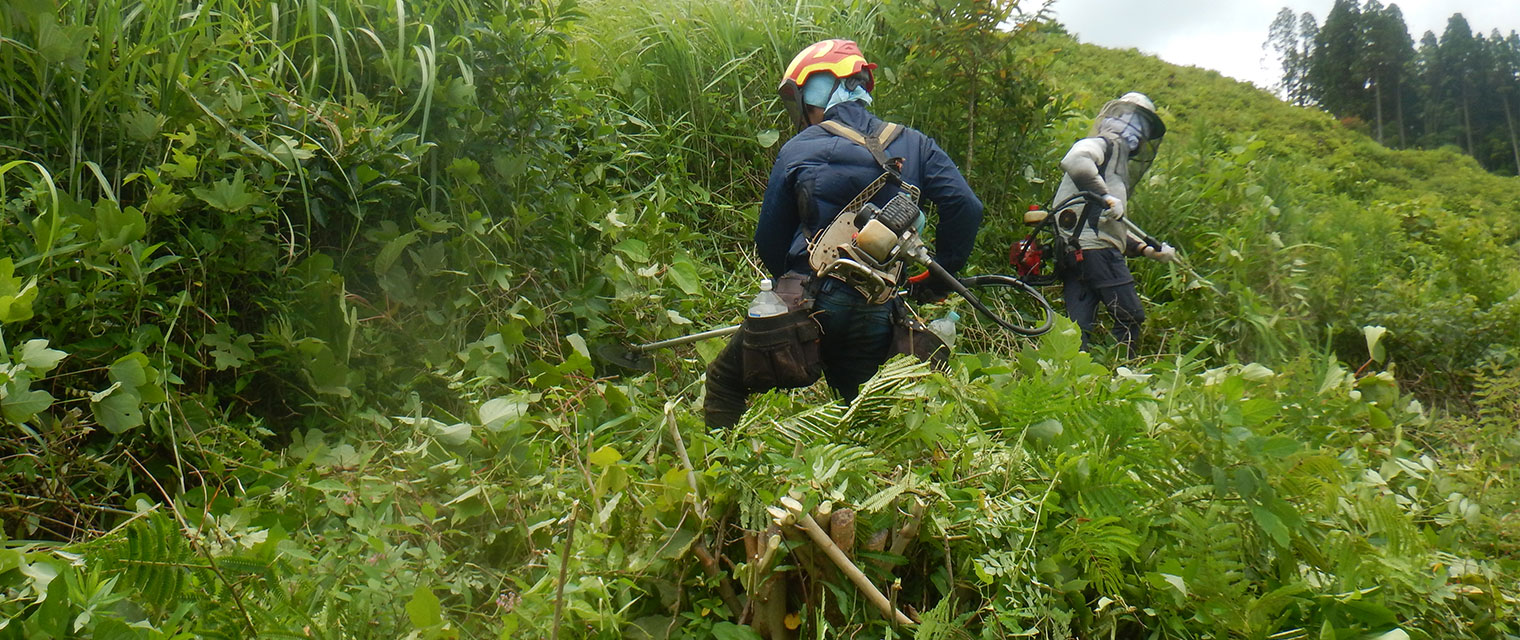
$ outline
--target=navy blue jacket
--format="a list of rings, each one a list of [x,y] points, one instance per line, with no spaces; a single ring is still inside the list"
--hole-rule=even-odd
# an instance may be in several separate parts
[[[792,138],[780,150],[765,193],[755,237],[758,253],[766,268],[776,277],[788,271],[811,273],[806,241],[831,222],[844,207],[883,172],[867,149],[814,124]],[[936,226],[935,260],[953,274],[967,262],[981,221],[983,206],[948,155],[929,136],[907,127],[887,148],[887,156],[903,158],[902,179],[920,188],[922,198],[937,205],[939,220]],[[868,112],[862,103],[853,101],[838,104],[825,114],[826,120],[836,120],[869,137],[886,124]],[[883,188],[871,201],[880,207],[900,191],[895,185]]]

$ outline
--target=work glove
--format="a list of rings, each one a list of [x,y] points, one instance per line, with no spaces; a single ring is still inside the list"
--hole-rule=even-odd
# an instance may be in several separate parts
[[[940,289],[936,281],[932,279],[931,273],[926,271],[908,279],[908,298],[919,304],[931,304],[941,302],[947,298],[949,292]]]
[[[1107,209],[1101,216],[1106,221],[1115,221],[1122,220],[1125,215],[1125,206],[1122,200],[1110,194],[1102,196]]]
[[[1167,263],[1175,262],[1177,259],[1176,249],[1165,243],[1161,243],[1160,250],[1147,245],[1142,248],[1141,253],[1146,257],[1160,262]]]

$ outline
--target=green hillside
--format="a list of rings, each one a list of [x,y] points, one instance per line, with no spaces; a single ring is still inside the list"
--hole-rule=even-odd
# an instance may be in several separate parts
[[[1020,21],[1017,2],[508,1],[211,0],[192,7],[162,0],[23,0],[0,8],[0,573],[0,638],[1069,638],[1515,638],[1520,608],[1520,179],[1495,177],[1454,151],[1388,151],[1318,111],[1295,108],[1217,74],[1072,42],[1056,26]],[[672,337],[733,321],[761,275],[750,241],[772,159],[789,132],[773,91],[784,61],[811,41],[847,34],[880,64],[874,112],[930,133],[952,154],[989,208],[969,270],[1002,273],[1024,209],[1050,199],[1058,160],[1103,102],[1132,89],[1154,97],[1171,131],[1131,213],[1147,230],[1179,247],[1193,269],[1135,262],[1149,316],[1138,359],[1083,351],[1070,322],[1035,340],[1013,339],[952,300],[919,313],[967,315],[948,371],[894,359],[846,406],[816,388],[762,396],[734,430],[701,427],[702,370],[720,342],[658,353],[653,373],[626,372],[599,356],[605,346]],[[820,522],[909,625],[893,624],[800,527],[786,505]]]
[[[1350,361],[1363,356],[1360,326],[1381,325],[1390,329],[1389,351],[1402,379],[1441,402],[1463,395],[1475,367],[1490,363],[1513,367],[1520,326],[1520,273],[1511,267],[1520,253],[1520,198],[1516,180],[1484,173],[1471,159],[1451,151],[1392,151],[1342,127],[1326,113],[1287,106],[1266,93],[1208,71],[1173,66],[1137,53],[1056,44],[1065,52],[1051,70],[1052,76],[1074,79],[1067,88],[1089,107],[1132,88],[1148,91],[1174,123],[1156,171],[1136,199],[1146,229],[1183,247],[1209,278],[1231,293],[1220,300],[1175,302],[1170,285],[1149,277],[1151,298],[1167,301],[1155,325],[1224,342],[1217,350],[1245,359],[1276,360],[1310,346],[1330,345],[1340,358]]]

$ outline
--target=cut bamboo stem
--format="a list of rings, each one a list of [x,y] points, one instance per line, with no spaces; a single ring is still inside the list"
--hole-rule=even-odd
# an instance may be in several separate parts
[[[856,539],[855,516],[854,510],[847,508],[832,512],[829,529],[830,537],[846,556],[853,559],[853,555]]]
[[[674,410],[674,402],[667,402],[664,407],[665,419],[680,460],[686,469],[687,480],[692,492],[693,506],[699,518],[706,520],[705,508],[701,500],[696,476],[685,446],[677,426]]]
[[[562,616],[564,600],[564,589],[567,576],[567,570],[573,548],[573,542],[577,516],[579,508],[579,500],[575,500],[571,505],[565,543],[557,582],[553,622],[550,632],[550,640],[557,640]]]
[[[894,608],[885,596],[853,563],[840,549],[797,500],[785,496],[780,502],[802,526],[809,536],[835,564],[887,618],[900,624],[913,625],[913,620]]]
[[[913,503],[909,509],[909,518],[897,532],[891,544],[890,553],[900,556],[905,554],[907,545],[917,537],[926,508],[925,504],[919,499],[915,497]]]

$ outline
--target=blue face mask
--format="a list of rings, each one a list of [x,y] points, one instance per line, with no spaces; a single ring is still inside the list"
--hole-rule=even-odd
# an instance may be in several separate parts
[[[868,104],[872,103],[872,98],[862,85],[852,90],[846,88],[846,83],[840,82],[833,76],[821,73],[813,75],[807,80],[802,89],[804,103],[827,110],[841,103],[851,101],[860,101]]]
[[[1136,152],[1145,136],[1145,122],[1139,113],[1131,112],[1117,117],[1109,118],[1103,123],[1102,130],[1113,132],[1123,140],[1131,153]]]

